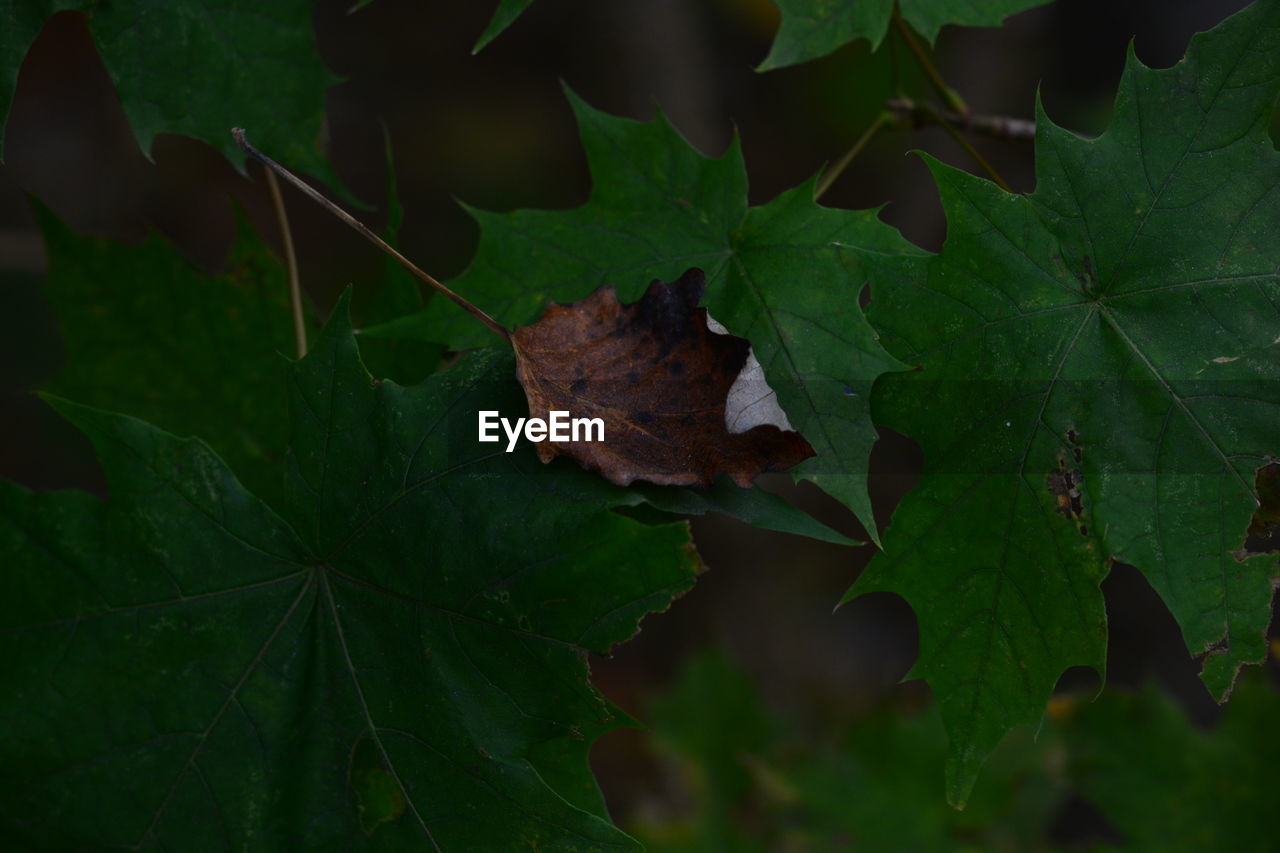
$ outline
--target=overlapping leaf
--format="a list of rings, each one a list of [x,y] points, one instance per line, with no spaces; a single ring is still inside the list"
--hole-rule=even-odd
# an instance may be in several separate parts
[[[271,501],[280,493],[281,466],[288,435],[287,406],[280,392],[287,364],[280,354],[294,351],[286,282],[281,264],[243,223],[224,275],[210,276],[195,269],[166,240],[154,234],[138,247],[108,239],[78,236],[45,210],[37,211],[50,261],[45,292],[59,320],[65,351],[61,372],[46,390],[90,406],[124,411],[178,435],[201,435],[255,494]]]
[[[804,62],[824,56],[850,42],[865,39],[878,48],[888,29],[894,4],[898,2],[904,20],[931,43],[943,25],[953,24],[971,26],[997,26],[1009,15],[1042,4],[1048,0],[985,0],[979,4],[968,0],[873,0],[869,2],[829,2],[825,0],[774,0],[782,13],[782,22],[769,53],[759,70],[766,70]]]
[[[534,321],[549,301],[571,302],[611,283],[624,303],[638,300],[652,280],[674,281],[692,266],[706,271],[706,307],[731,333],[748,339],[794,428],[807,439],[818,455],[792,470],[799,477],[810,479],[853,509],[865,526],[875,533],[866,490],[866,462],[876,435],[868,416],[869,389],[877,376],[901,365],[884,351],[859,309],[858,296],[865,278],[850,246],[889,252],[909,251],[910,245],[869,211],[850,212],[821,207],[812,200],[812,184],[799,186],[766,205],[747,209],[745,169],[737,142],[719,159],[702,158],[662,119],[643,124],[602,114],[571,95],[595,185],[588,203],[568,211],[473,212],[483,229],[475,261],[452,286],[509,327]],[[486,331],[445,299],[432,301],[424,314],[388,325],[385,333],[414,334],[459,348],[483,342]]]
[[[8,651],[0,665],[0,716],[9,735],[0,743],[0,834],[9,842],[42,849],[99,845],[240,848],[631,850],[637,846],[609,824],[584,760],[591,738],[619,721],[619,713],[588,686],[583,650],[603,651],[634,634],[639,619],[691,585],[696,565],[682,524],[648,527],[560,493],[555,475],[526,450],[511,456],[475,442],[474,411],[518,387],[482,353],[411,389],[373,380],[358,360],[343,305],[311,354],[291,370],[292,430],[288,499],[279,516],[245,490],[206,444],[180,439],[135,420],[65,403],[57,405],[93,439],[107,472],[112,497],[105,503],[75,492],[34,494],[8,484],[0,486],[0,547],[18,560],[7,568],[0,617]]]
[[[0,107],[0,130],[9,111],[20,65],[28,48],[50,15],[63,10],[84,11],[89,28],[143,151],[149,153],[154,136],[165,131],[201,138],[238,163],[228,129],[236,125],[251,128],[258,143],[297,168],[325,175],[328,170],[317,149],[324,118],[324,90],[335,79],[320,61],[315,48],[311,0],[277,0],[271,3],[247,4],[224,0],[149,0],[127,3],[87,2],[83,0],[0,0]]]
[[[1280,1],[1264,0],[1193,41],[1184,63],[1156,72],[1129,58],[1109,130],[1097,140],[1082,140],[1040,117],[1037,151],[1038,189],[1030,198],[1006,194],[990,183],[931,162],[949,220],[944,252],[930,259],[873,258],[873,318],[894,352],[922,369],[889,377],[877,389],[878,416],[921,442],[926,476],[898,510],[884,548],[848,595],[888,589],[906,596],[919,617],[922,650],[915,673],[930,680],[952,739],[949,797],[962,803],[984,756],[1009,728],[1037,721],[1058,675],[1070,665],[1104,666],[1105,619],[1098,584],[1112,558],[1141,568],[1173,612],[1193,653],[1208,653],[1203,678],[1217,697],[1227,695],[1240,663],[1263,657],[1276,558],[1238,555],[1255,506],[1254,471],[1280,449],[1280,159],[1265,130],[1280,84]]]

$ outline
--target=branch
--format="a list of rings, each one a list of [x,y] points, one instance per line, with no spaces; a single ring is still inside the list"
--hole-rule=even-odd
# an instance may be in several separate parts
[[[947,110],[939,110],[923,107],[908,98],[892,98],[886,102],[886,107],[893,116],[897,127],[904,129],[914,129],[939,123],[939,117],[959,129],[997,138],[1015,141],[1034,141],[1036,132],[1036,125],[1034,121],[1004,116],[970,114],[962,114]]]

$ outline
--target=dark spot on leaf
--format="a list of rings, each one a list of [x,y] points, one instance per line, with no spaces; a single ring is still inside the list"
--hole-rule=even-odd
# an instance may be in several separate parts
[[[1057,500],[1056,512],[1077,522],[1077,528],[1082,536],[1087,536],[1087,528],[1083,521],[1084,509],[1082,493],[1083,473],[1077,468],[1067,469],[1063,457],[1057,459],[1057,469],[1046,476],[1046,484],[1049,491]]]
[[[1067,438],[1068,442],[1071,446],[1072,454],[1077,465],[1082,461],[1082,449],[1080,446],[1078,433],[1073,428],[1069,428],[1067,432]]]

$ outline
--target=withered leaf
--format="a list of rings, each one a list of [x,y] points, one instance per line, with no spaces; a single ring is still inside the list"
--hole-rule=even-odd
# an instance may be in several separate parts
[[[707,486],[719,472],[746,488],[759,473],[784,470],[816,454],[801,434],[765,424],[737,434],[727,430],[725,412],[728,393],[747,360],[749,341],[708,329],[706,309],[697,307],[706,281],[700,269],[689,269],[673,284],[654,280],[639,302],[623,306],[609,284],[574,304],[549,306],[537,323],[515,329],[511,337],[517,360],[517,374],[529,401],[530,417],[548,420],[552,411],[569,412],[572,418],[600,418],[604,424],[604,440],[548,441],[536,445],[544,463],[562,453],[621,486],[639,479],[662,485]]]

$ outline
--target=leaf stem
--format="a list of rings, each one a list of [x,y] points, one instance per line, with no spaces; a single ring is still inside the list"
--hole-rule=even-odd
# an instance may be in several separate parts
[[[282,245],[288,277],[291,308],[296,348],[296,355],[299,360],[305,357],[308,348],[306,328],[302,311],[300,278],[295,250],[284,202],[274,170],[266,169],[265,173],[267,186],[281,234]]]
[[[988,161],[954,125],[944,117],[942,113],[929,105],[921,105],[920,109],[925,110],[931,119],[940,126],[970,155],[995,183],[1007,192],[1012,193],[1012,189],[1009,185]]]
[[[830,187],[874,136],[892,120],[893,116],[887,112],[882,112],[876,118],[844,155],[823,174],[814,190],[814,201],[818,200]]]
[[[393,258],[412,274],[468,312],[510,345],[511,339],[509,331],[486,313],[421,269],[378,236],[373,231],[336,205],[282,166],[252,146],[247,140],[243,128],[232,128],[232,135],[241,149],[297,188],[314,201],[354,229]]]
[[[959,114],[966,115],[970,112],[968,106],[958,93],[947,84],[915,37],[909,26],[902,17],[896,2],[892,12],[892,23],[914,56],[917,62],[948,108]]]

